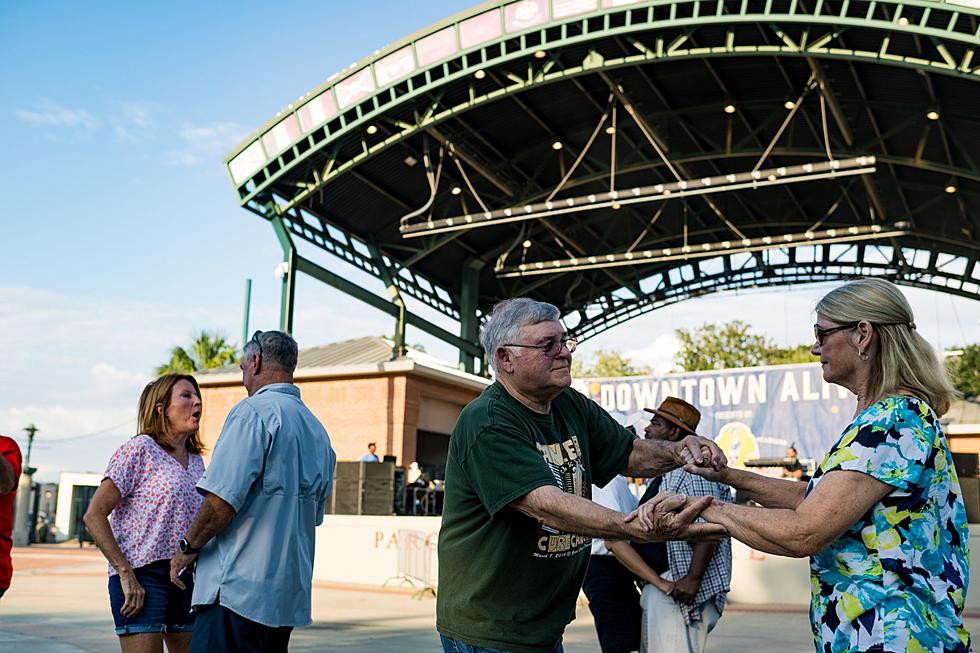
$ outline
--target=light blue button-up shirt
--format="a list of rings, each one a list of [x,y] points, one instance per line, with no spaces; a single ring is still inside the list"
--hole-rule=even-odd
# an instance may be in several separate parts
[[[311,590],[316,528],[323,520],[327,498],[331,489],[336,458],[325,429],[301,400],[299,389],[291,384],[269,384],[236,405],[226,419],[209,466],[197,485],[200,491],[213,493],[231,505],[237,513],[228,525],[201,549],[198,560],[192,602],[196,606],[218,603],[255,622],[272,627],[309,625],[311,621]]]

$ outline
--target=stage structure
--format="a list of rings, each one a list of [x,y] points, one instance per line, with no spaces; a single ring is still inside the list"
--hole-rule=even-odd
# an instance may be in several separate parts
[[[480,317],[499,298],[524,294],[557,304],[570,333],[584,340],[631,318],[684,299],[723,290],[834,281],[854,275],[878,275],[904,284],[980,299],[980,2],[908,0],[524,0],[486,3],[458,14],[367,57],[287,106],[228,155],[226,165],[242,206],[272,223],[284,249],[282,328],[291,329],[296,275],[304,272],[396,317],[399,350],[408,324],[458,346],[461,366],[472,372],[481,354],[477,337]],[[375,294],[297,253],[297,238],[379,278],[389,297]],[[454,334],[411,312],[409,302],[419,302],[460,324]]]

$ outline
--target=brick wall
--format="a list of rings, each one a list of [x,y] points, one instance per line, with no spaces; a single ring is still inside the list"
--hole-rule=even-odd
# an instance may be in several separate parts
[[[415,460],[417,431],[420,411],[427,397],[458,405],[459,410],[478,395],[475,391],[413,375],[391,374],[359,377],[334,377],[323,379],[300,379],[296,383],[306,404],[327,429],[339,461],[356,460],[366,452],[368,442],[377,442],[377,456],[395,455],[397,465],[406,465]],[[238,384],[221,386],[202,386],[203,413],[202,418],[202,436],[210,454],[226,417],[234,405],[247,395],[244,388]]]

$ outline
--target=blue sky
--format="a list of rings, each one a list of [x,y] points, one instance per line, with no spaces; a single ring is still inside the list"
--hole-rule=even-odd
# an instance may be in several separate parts
[[[472,5],[468,2],[371,0],[352,3],[332,1],[271,4],[254,2],[88,3],[0,3],[0,187],[4,192],[0,228],[0,432],[20,437],[30,421],[41,427],[32,461],[49,480],[60,470],[100,471],[114,448],[132,433],[138,392],[172,345],[186,343],[200,328],[219,329],[236,342],[240,336],[245,278],[253,278],[252,326],[265,329],[277,325],[279,292],[273,271],[282,255],[270,227],[239,207],[222,163],[225,153],[280,109],[343,68],[387,44]],[[823,288],[808,288],[713,296],[685,303],[639,318],[586,343],[582,352],[610,346],[661,369],[669,366],[675,348],[672,329],[740,318],[781,343],[796,344],[810,338],[811,309]],[[295,332],[301,347],[392,330],[388,316],[302,277],[298,284]],[[942,347],[979,339],[980,303],[910,290],[923,334]],[[456,353],[422,334],[412,332],[408,338],[449,359]],[[382,293],[381,282],[359,277],[365,286]],[[345,274],[342,264],[321,259]]]

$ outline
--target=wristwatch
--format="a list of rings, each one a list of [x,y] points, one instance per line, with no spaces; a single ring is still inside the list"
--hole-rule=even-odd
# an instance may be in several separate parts
[[[180,552],[186,554],[190,555],[197,554],[200,549],[191,546],[186,538],[181,538],[178,544],[178,548]]]

